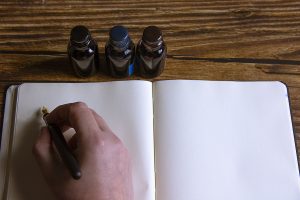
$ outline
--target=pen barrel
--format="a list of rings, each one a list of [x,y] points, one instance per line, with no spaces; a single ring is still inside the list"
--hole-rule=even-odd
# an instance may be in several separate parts
[[[74,179],[78,179],[81,177],[81,173],[78,161],[76,160],[69,147],[60,129],[60,128],[55,125],[51,124],[48,124],[48,128],[51,135],[51,137],[56,148],[62,160]]]

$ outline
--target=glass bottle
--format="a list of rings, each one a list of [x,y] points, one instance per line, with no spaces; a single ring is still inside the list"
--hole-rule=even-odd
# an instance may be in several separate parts
[[[125,27],[121,26],[115,26],[110,30],[109,35],[109,39],[105,47],[106,65],[107,63],[108,70],[110,74],[111,75],[115,77],[126,77],[132,75],[134,71],[134,62],[135,48],[134,44],[129,36],[128,31]]]
[[[99,62],[98,47],[96,41],[92,38],[90,33],[88,29],[84,26],[79,25],[75,27],[71,30],[70,39],[68,46],[68,55],[70,63],[76,75],[80,77],[87,77],[93,75],[97,71]]]
[[[162,32],[161,31],[158,27],[154,26],[149,26],[144,29],[142,38],[139,42],[137,46],[136,59],[136,68],[138,69],[140,76],[141,76],[145,78],[152,78],[160,75],[162,72],[165,66],[165,62],[167,53],[167,48],[165,43],[163,40]]]

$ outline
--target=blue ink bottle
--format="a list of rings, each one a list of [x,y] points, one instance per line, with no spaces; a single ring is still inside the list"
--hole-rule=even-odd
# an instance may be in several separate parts
[[[137,46],[136,57],[136,68],[138,71],[140,76],[141,76],[145,78],[153,78],[160,75],[164,69],[165,65],[166,58],[167,52],[167,48],[165,42],[164,42],[161,30],[158,27],[154,26],[149,26],[144,29],[142,38],[139,42]]]
[[[80,77],[87,77],[93,75],[97,71],[99,62],[98,46],[96,42],[92,37],[88,29],[84,26],[78,25],[80,26],[76,26],[71,30],[70,39],[68,46],[68,55],[70,63],[76,75]]]
[[[128,31],[125,27],[121,26],[114,26],[114,27],[110,29],[109,35],[109,39],[105,47],[105,54],[108,71],[113,77],[126,77],[131,76],[134,72],[134,62],[135,50],[135,46],[130,37],[129,36]]]

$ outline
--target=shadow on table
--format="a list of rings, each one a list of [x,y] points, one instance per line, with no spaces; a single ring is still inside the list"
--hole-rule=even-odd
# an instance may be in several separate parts
[[[70,64],[69,60],[67,56],[59,56],[61,57],[46,58],[48,59],[38,60],[34,61],[34,63],[30,63],[25,66],[26,67],[20,70],[24,70],[24,73],[31,73],[31,75],[41,74],[44,77],[49,77],[66,78],[72,76],[72,77],[76,77],[74,72]],[[103,75],[107,74],[107,69],[104,54],[100,54],[99,65],[98,74],[99,74],[100,69],[101,70],[100,74]]]

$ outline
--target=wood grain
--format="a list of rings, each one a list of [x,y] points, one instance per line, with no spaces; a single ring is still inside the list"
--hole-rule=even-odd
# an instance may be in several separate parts
[[[50,1],[28,1],[5,1],[0,3],[0,109],[0,116],[3,116],[3,106],[6,88],[11,84],[26,82],[79,82],[116,80],[102,73],[86,79],[80,79],[75,77],[67,62],[66,51],[70,30],[74,26],[80,24],[86,25],[90,29],[100,48],[100,57],[103,61],[103,49],[108,37],[108,31],[113,25],[121,24],[127,26],[135,43],[139,40],[144,28],[149,25],[157,25],[162,29],[168,46],[168,53],[167,66],[163,74],[152,80],[171,79],[241,80],[277,80],[286,83],[290,93],[291,109],[299,153],[300,151],[300,25],[300,2],[287,0],[249,1],[229,1],[224,0],[212,1],[145,1],[62,1],[58,0]],[[137,75],[126,79],[141,79]]]

